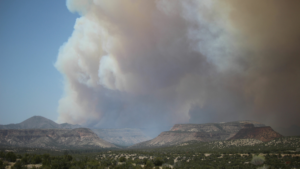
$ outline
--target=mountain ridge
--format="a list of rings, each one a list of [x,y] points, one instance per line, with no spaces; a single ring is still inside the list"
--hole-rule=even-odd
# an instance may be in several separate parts
[[[154,147],[170,146],[174,145],[178,145],[185,142],[191,141],[195,141],[208,142],[215,141],[228,140],[232,138],[238,133],[242,130],[248,131],[247,129],[263,128],[266,127],[264,124],[254,121],[245,120],[241,121],[238,121],[222,123],[216,123],[194,124],[176,124],[172,127],[170,131],[164,131],[158,136],[151,140],[144,142],[139,143],[132,146],[130,148]],[[270,140],[271,138],[268,139],[267,137],[263,137],[263,141],[266,140]],[[248,139],[248,137],[243,137],[240,139]],[[257,139],[257,137],[249,137],[252,138]],[[264,136],[268,134],[265,133]],[[267,130],[270,131],[272,130]],[[282,135],[278,136],[279,137]]]
[[[71,124],[67,123],[58,124],[51,120],[41,116],[33,116],[19,123],[14,124],[0,125],[0,129],[69,129],[82,128],[82,126],[76,124],[76,125]]]
[[[84,128],[77,128],[75,129],[0,129],[0,145],[5,147],[10,146],[19,147],[42,148],[84,148],[88,147],[103,148],[118,148],[114,144],[107,142],[100,138],[94,133],[90,129]]]

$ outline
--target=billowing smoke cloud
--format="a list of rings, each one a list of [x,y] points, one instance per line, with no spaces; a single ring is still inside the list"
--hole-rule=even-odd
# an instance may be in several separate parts
[[[229,121],[246,119],[258,121],[277,126],[291,124],[299,125],[300,95],[300,58],[300,9],[300,1],[251,0],[253,1],[227,0],[212,1],[208,0],[189,0],[185,1],[175,0],[124,0],[120,1],[102,0],[68,0],[67,4],[69,11],[81,13],[82,17],[77,19],[72,37],[61,47],[55,67],[64,75],[65,93],[59,103],[59,121],[80,124],[97,127],[152,127],[158,128],[176,123],[196,123]]]

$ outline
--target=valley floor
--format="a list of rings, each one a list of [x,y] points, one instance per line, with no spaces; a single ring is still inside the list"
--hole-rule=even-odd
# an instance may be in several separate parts
[[[300,152],[290,151],[292,150],[280,151],[276,151],[269,153],[255,152],[257,153],[225,153],[186,152],[178,151],[171,151],[163,148],[161,149],[133,150],[117,150],[95,152],[77,151],[64,151],[58,154],[41,154],[40,150],[36,149],[33,151],[22,152],[17,150],[11,151],[0,151],[0,169],[5,168],[31,168],[54,169],[102,169],[128,169],[157,168],[166,169],[170,168],[179,169],[189,168],[193,169],[236,169],[255,169],[269,166],[267,167],[270,169],[300,168]]]
[[[151,169],[155,168],[168,169],[172,168],[177,169],[260,169],[268,168],[270,169],[287,169],[296,168],[300,169],[300,137],[286,137],[282,138],[278,138],[268,142],[258,142],[254,140],[245,139],[225,141],[205,142],[188,142],[178,145],[166,147],[147,148],[131,149],[133,148],[121,149],[55,149],[7,148],[0,149],[0,169],[9,168],[21,169],[26,168],[57,169],[143,169]]]

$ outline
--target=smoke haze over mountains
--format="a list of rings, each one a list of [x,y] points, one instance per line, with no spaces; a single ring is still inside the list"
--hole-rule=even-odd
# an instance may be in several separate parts
[[[67,4],[69,11],[81,13],[81,17],[76,20],[73,34],[61,48],[55,65],[64,77],[64,94],[59,103],[59,122],[65,122],[95,127],[115,128],[128,127],[140,128],[145,127],[158,129],[178,123],[200,123],[242,120],[256,120],[266,124],[279,127],[291,125],[299,125],[300,95],[300,47],[300,1],[294,0],[289,1],[261,0],[244,1],[236,0],[189,0],[185,1],[175,0],[170,1],[164,0],[149,1],[145,0],[124,0],[120,1],[102,0],[68,0]]]

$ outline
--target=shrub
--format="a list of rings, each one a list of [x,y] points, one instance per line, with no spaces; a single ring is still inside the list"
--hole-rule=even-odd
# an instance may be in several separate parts
[[[259,169],[268,169],[270,167],[266,165],[265,165],[261,167],[256,168]]]
[[[145,167],[147,169],[152,169],[154,166],[154,164],[149,160],[148,160]]]
[[[155,166],[161,166],[163,163],[164,162],[162,158],[158,157],[156,157],[153,162]]]
[[[143,164],[146,164],[148,160],[149,159],[145,158],[143,160]]]
[[[163,169],[172,169],[168,166],[170,165],[166,163],[165,162],[162,166]]]
[[[72,161],[73,157],[70,155],[64,155],[64,158],[68,161]]]
[[[0,158],[5,158],[5,154],[2,150],[0,153]]]
[[[41,159],[40,155],[33,155],[35,156],[31,159],[31,163],[34,164],[38,164],[42,162],[42,157]]]
[[[126,160],[127,159],[123,156],[121,157],[120,157],[119,161],[121,162],[125,162]]]
[[[18,161],[10,168],[15,169],[21,169],[25,168],[24,165],[22,165],[21,161]]]
[[[6,155],[6,160],[10,162],[15,162],[17,158],[18,157],[14,154],[16,153],[10,152],[9,151]]]
[[[22,163],[24,164],[28,164],[28,157],[26,156],[24,156],[21,160]]]
[[[5,166],[2,160],[0,158],[0,169],[5,169]]]
[[[266,158],[261,155],[256,155],[258,156],[254,155],[253,156],[253,157],[251,161],[252,164],[257,165],[262,165],[264,163],[265,159]]]

